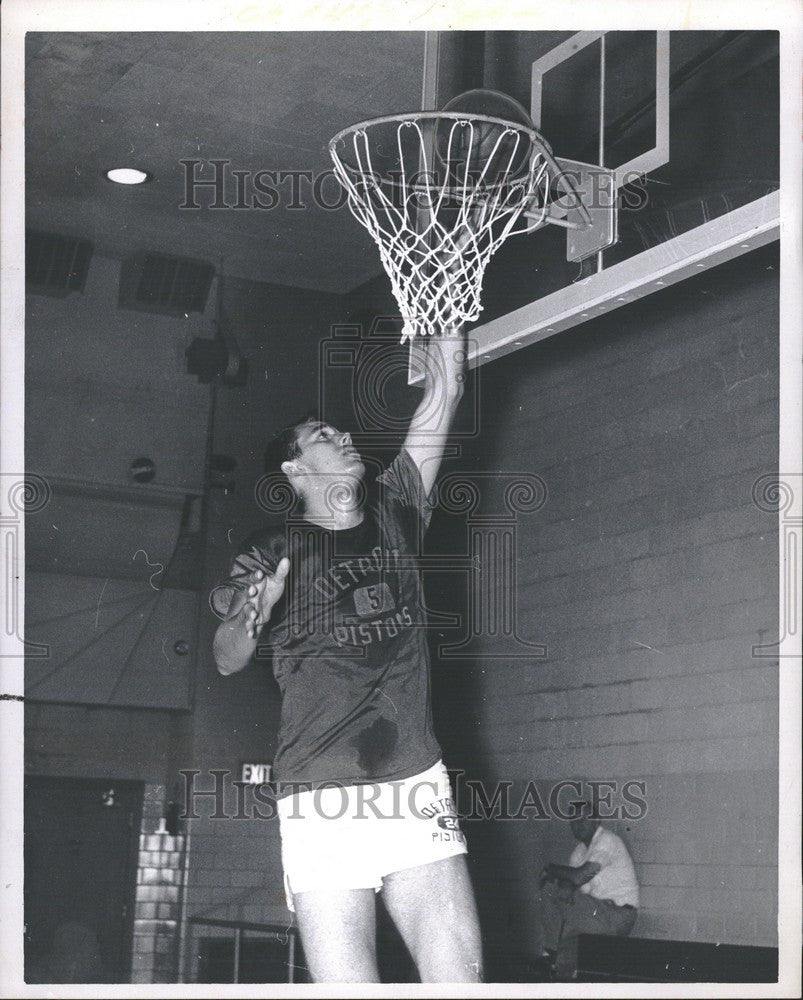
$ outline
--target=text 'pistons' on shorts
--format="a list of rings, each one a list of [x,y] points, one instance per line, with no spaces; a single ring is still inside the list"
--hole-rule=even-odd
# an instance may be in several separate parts
[[[466,839],[460,828],[447,771],[440,761],[425,771],[405,779],[361,785],[342,786],[333,782],[326,787],[294,793],[278,801],[285,886],[288,906],[293,911],[293,894],[307,891],[369,888],[379,892],[384,877],[395,872],[466,853]]]

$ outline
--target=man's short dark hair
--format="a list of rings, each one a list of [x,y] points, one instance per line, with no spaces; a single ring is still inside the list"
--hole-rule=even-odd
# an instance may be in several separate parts
[[[313,414],[309,414],[279,431],[270,441],[266,447],[264,454],[264,469],[266,473],[277,472],[282,472],[282,464],[287,461],[291,461],[299,457],[301,451],[298,441],[298,429],[306,423],[316,421],[317,417]]]
[[[574,819],[582,819],[599,822],[600,818],[598,809],[595,810],[592,800],[579,800],[572,803],[577,809]]]

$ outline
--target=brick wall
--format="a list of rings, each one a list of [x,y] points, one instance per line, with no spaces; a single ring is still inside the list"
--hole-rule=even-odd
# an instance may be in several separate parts
[[[529,779],[545,792],[560,779],[643,780],[648,811],[641,820],[611,824],[627,839],[638,869],[643,901],[636,935],[765,945],[776,943],[778,660],[753,656],[752,646],[777,638],[777,523],[750,500],[753,481],[777,468],[778,249],[770,247],[482,369],[482,435],[463,452],[462,468],[538,473],[548,485],[548,502],[536,513],[518,515],[517,605],[520,636],[548,647],[546,660],[441,662],[435,669],[436,722],[449,763],[484,781],[512,780],[520,793]],[[527,951],[532,939],[536,877],[545,861],[564,859],[573,844],[565,822],[526,820],[467,823],[486,940]],[[453,520],[440,513],[430,532],[456,537]],[[432,602],[445,609],[451,599],[443,588]],[[499,642],[486,637],[478,646],[493,654]]]

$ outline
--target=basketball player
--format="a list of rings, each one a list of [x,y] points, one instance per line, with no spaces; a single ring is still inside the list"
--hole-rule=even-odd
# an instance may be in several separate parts
[[[309,968],[315,982],[377,982],[375,895],[379,890],[424,982],[480,982],[481,948],[477,915],[465,857],[466,847],[431,722],[428,653],[421,615],[421,582],[413,561],[431,512],[426,499],[432,491],[453,417],[463,391],[466,350],[462,333],[432,338],[424,396],[413,417],[402,451],[376,480],[377,498],[366,500],[365,466],[348,433],[311,419],[284,430],[268,450],[269,464],[282,470],[303,505],[303,523],[297,532],[266,532],[252,536],[235,562],[230,580],[216,591],[216,606],[224,616],[215,636],[214,655],[221,674],[242,670],[252,658],[259,641],[273,644],[273,670],[282,693],[281,727],[274,761],[287,903],[295,911]]]

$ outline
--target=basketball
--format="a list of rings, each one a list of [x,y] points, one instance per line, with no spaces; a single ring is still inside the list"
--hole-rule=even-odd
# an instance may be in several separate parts
[[[440,120],[436,130],[436,148],[438,156],[447,171],[452,183],[460,184],[466,176],[475,182],[482,175],[485,182],[495,184],[503,175],[513,181],[525,174],[530,163],[531,144],[527,135],[517,128],[533,130],[534,126],[526,110],[514,97],[493,90],[476,89],[465,92],[450,100],[442,110],[451,117]],[[483,116],[497,120],[491,121],[460,120],[460,114]],[[503,123],[510,123],[510,131]]]

